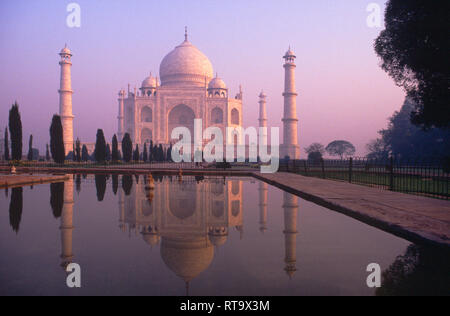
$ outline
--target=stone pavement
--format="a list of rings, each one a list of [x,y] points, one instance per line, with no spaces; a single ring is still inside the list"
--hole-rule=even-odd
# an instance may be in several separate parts
[[[31,174],[1,175],[0,173],[0,188],[4,188],[8,187],[8,188],[21,186],[39,184],[44,183],[64,181],[69,179],[71,175],[29,175]]]
[[[414,242],[421,243],[428,243],[450,247],[450,201],[436,199],[390,191],[349,183],[302,176],[297,174],[282,172],[271,174],[254,173],[254,177],[308,200],[348,215],[366,223]]]

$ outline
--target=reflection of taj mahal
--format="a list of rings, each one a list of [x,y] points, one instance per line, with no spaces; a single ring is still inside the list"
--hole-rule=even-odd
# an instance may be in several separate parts
[[[118,138],[122,139],[124,133],[129,133],[133,143],[141,144],[148,143],[152,140],[157,143],[166,144],[171,142],[171,131],[176,127],[187,127],[194,137],[194,119],[202,119],[204,129],[211,126],[219,127],[225,136],[225,126],[242,126],[242,90],[233,98],[230,98],[228,90],[223,80],[213,75],[213,68],[209,59],[189,41],[185,33],[185,41],[178,46],[163,58],[159,70],[161,82],[150,74],[142,83],[141,88],[130,91],[129,87],[127,93],[123,90],[119,91]]]
[[[145,186],[146,180],[141,178],[140,184],[134,185],[127,196],[122,189],[118,192],[119,198],[119,226],[122,231],[134,231],[142,236],[143,240],[152,247],[159,246],[161,257],[167,267],[187,284],[208,268],[213,260],[215,248],[226,244],[229,234],[238,233],[242,240],[244,231],[243,216],[243,180],[230,178],[207,178],[200,181],[194,177],[186,176],[181,181],[176,177],[163,177],[154,190],[147,190]],[[298,197],[285,192],[283,196],[284,224],[284,246],[285,250],[284,269],[291,279],[296,271],[296,249]],[[73,179],[65,181],[64,196],[64,205],[61,218],[62,265],[64,266],[73,261],[74,256],[72,247],[73,217]],[[268,228],[267,222],[268,202],[268,184],[260,182],[258,187],[259,229],[263,234]]]

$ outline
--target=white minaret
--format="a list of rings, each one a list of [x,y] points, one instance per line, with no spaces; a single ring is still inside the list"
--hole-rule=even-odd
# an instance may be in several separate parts
[[[292,278],[296,270],[296,239],[298,231],[297,230],[297,224],[298,202],[298,197],[287,192],[284,192],[283,200],[284,218],[284,226],[285,228],[283,232],[285,236],[285,270],[289,277]]]
[[[258,118],[259,123],[259,127],[266,127],[262,132],[262,140],[259,145],[266,146],[267,144],[267,121],[266,102],[266,95],[262,90],[259,96],[259,120]]]
[[[296,99],[297,95],[295,87],[295,67],[296,69],[295,61],[296,55],[289,49],[284,56],[285,62],[283,66],[285,69],[285,89],[283,94],[284,100],[284,115],[282,120],[283,122],[283,143],[280,150],[280,158],[283,158],[287,156],[291,159],[299,159],[300,155],[300,149],[298,144],[297,127],[298,123],[296,107]]]
[[[58,91],[60,95],[59,107],[63,130],[63,138],[65,150],[66,155],[73,150],[73,121],[74,117],[72,111],[72,96],[73,92],[71,86],[71,65],[72,67],[71,58],[72,55],[70,50],[65,46],[59,54],[61,57],[59,64],[61,66],[60,83],[60,88]]]
[[[119,97],[118,101],[119,101],[118,121],[118,132],[117,136],[118,138],[118,142],[121,142],[124,135],[124,107],[125,89],[124,91],[123,89],[119,91]]]

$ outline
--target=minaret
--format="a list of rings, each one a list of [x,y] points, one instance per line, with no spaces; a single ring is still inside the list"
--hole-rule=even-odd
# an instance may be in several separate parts
[[[285,236],[285,270],[289,277],[292,278],[296,270],[296,247],[297,225],[298,199],[298,197],[289,193],[284,192],[283,202],[284,216],[284,220],[285,228],[283,232]]]
[[[264,182],[260,181],[259,184],[258,188],[259,194],[259,199],[260,219],[260,230],[263,234],[267,229],[267,212],[268,192],[268,184]]]
[[[119,97],[118,101],[119,101],[118,121],[118,132],[117,136],[118,138],[118,142],[121,142],[123,138],[124,134],[124,107],[125,89],[124,91],[123,89],[119,91]]]
[[[297,128],[298,123],[296,107],[296,100],[297,94],[295,90],[295,67],[296,69],[295,61],[296,55],[289,49],[284,56],[285,62],[283,66],[285,69],[285,90],[283,94],[284,100],[284,115],[282,120],[283,122],[283,143],[280,150],[281,159],[287,156],[291,159],[299,159],[300,155],[300,151],[298,143]]]
[[[259,145],[262,146],[267,146],[267,122],[266,101],[266,95],[262,90],[259,96],[259,117],[258,122],[259,120],[259,127],[265,127],[265,128],[262,132],[261,130],[262,136],[262,140]]]
[[[66,155],[73,150],[73,121],[74,117],[72,113],[72,96],[73,92],[71,86],[71,65],[72,67],[71,58],[72,55],[70,50],[65,46],[59,54],[61,57],[59,64],[61,66],[60,81],[60,88],[58,91],[60,95],[59,107],[63,130],[63,138],[65,150]]]
[[[61,234],[61,248],[62,246],[61,261],[62,259],[61,265],[64,269],[72,262],[73,258],[72,244],[73,224],[73,207],[74,203],[73,196],[73,179],[71,176],[70,179],[64,182],[64,202],[61,217],[61,224],[60,228]]]

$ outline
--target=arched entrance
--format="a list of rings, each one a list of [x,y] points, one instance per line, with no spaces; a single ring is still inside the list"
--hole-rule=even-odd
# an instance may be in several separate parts
[[[150,129],[146,128],[143,128],[141,132],[141,144],[147,143],[148,145],[152,139],[152,131]]]
[[[169,113],[168,118],[168,141],[175,141],[171,139],[171,134],[173,129],[177,127],[187,127],[190,131],[191,135],[191,139],[193,139],[194,133],[194,124],[195,114],[193,110],[189,107],[183,104],[175,106]]]

